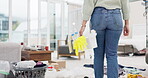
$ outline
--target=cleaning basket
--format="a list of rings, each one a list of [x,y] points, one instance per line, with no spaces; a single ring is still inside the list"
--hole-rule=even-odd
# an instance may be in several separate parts
[[[45,78],[45,74],[47,66],[34,68],[18,68],[14,66],[13,66],[15,73],[15,78]]]

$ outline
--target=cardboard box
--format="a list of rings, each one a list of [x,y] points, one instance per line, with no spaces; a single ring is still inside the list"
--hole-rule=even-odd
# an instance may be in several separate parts
[[[61,69],[66,68],[66,61],[50,61],[49,64],[50,65],[57,63],[58,65],[58,69]]]
[[[50,63],[48,66],[49,71],[51,71],[55,69],[58,71],[59,70],[59,66],[58,63]]]
[[[66,61],[54,61],[59,64],[59,69],[66,68]]]

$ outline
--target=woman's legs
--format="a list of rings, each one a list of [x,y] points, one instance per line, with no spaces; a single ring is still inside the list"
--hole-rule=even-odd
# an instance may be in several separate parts
[[[108,78],[118,78],[118,68],[117,55],[117,51],[119,38],[121,34],[123,26],[122,21],[121,14],[119,9],[110,10],[103,8],[95,8],[95,9],[92,15],[91,19],[91,23],[92,25],[91,29],[95,29],[97,33],[97,41],[98,47],[94,49],[94,64],[95,78],[103,78],[104,73],[103,69],[104,71],[104,55],[106,52],[107,62],[107,74]]]
[[[117,55],[117,51],[119,38],[121,34],[122,30],[99,30],[101,31],[97,31],[97,39],[98,47],[94,49],[94,64],[95,78],[103,78],[104,72],[104,55],[106,52],[107,64],[107,77],[110,78],[118,78],[118,66]]]
[[[107,77],[110,78],[118,78],[118,62],[117,57],[118,43],[120,36],[122,32],[123,24],[121,15],[120,10],[116,9],[118,10],[113,10],[111,14],[108,14],[108,17],[107,22],[108,22],[105,34],[105,50],[107,61]]]
[[[118,43],[120,35],[122,31],[120,30],[106,30],[105,39],[105,49],[107,61],[107,77],[110,78],[118,78],[118,66],[117,55]]]
[[[105,37],[105,30],[99,30],[101,31],[97,31],[97,39],[98,47],[94,49],[94,68],[95,74],[95,78],[103,78],[104,72],[104,60],[105,46],[104,48],[105,44],[104,45]]]

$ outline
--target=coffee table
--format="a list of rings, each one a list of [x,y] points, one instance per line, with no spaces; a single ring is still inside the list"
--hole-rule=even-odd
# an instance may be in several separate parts
[[[50,63],[51,59],[51,53],[55,51],[22,51],[22,56],[26,57],[28,61],[29,60],[42,61],[49,61]]]

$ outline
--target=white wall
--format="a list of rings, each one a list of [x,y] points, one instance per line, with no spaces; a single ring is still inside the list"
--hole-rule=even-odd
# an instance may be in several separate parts
[[[131,32],[130,37],[132,37],[132,34],[137,32],[134,30],[134,32],[131,30],[135,29],[134,26],[137,27],[137,25],[144,27],[145,27],[146,30],[146,19],[143,15],[143,14],[145,11],[145,5],[144,7],[141,3],[144,1],[139,1],[135,2],[131,2],[130,5],[130,22]],[[136,30],[141,32],[139,33],[143,33],[143,35],[147,35],[146,34],[145,30]]]

